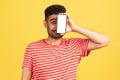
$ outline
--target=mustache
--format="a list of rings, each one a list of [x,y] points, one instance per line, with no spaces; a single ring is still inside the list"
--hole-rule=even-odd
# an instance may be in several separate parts
[[[54,32],[58,31],[57,30],[56,28],[55,30],[51,30]]]
[[[57,30],[56,28],[55,30],[51,30],[51,31],[56,33],[58,35],[60,35],[60,33],[57,33]]]

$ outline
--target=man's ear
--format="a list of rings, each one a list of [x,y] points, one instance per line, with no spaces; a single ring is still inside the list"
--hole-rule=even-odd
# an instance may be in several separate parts
[[[47,23],[45,19],[43,22],[45,28],[47,28]]]

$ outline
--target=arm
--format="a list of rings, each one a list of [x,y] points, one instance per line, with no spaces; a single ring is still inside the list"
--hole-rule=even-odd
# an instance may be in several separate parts
[[[31,78],[32,72],[30,70],[23,68],[22,71],[22,76],[21,80],[31,80]]]
[[[106,36],[100,33],[87,29],[80,27],[74,26],[74,27],[73,31],[81,34],[85,36],[90,40],[88,46],[88,51],[94,50],[100,48],[107,46],[109,43],[109,38]]]
[[[88,51],[94,50],[100,48],[104,47],[108,45],[110,40],[109,39],[108,37],[102,34],[88,29],[76,26],[73,22],[71,18],[68,16],[67,25],[68,25],[67,30],[67,32],[72,32],[70,31],[75,32],[76,32],[81,34],[85,36],[90,40],[88,46]]]

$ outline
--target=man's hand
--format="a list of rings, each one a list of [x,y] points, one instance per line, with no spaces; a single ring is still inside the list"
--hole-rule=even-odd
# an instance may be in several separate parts
[[[73,32],[75,27],[77,27],[72,20],[68,14],[66,14],[67,16],[67,32]]]

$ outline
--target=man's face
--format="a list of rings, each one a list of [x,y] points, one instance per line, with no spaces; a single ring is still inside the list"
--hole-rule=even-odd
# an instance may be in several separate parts
[[[57,33],[57,15],[53,14],[54,15],[50,15],[46,21],[46,25],[45,25],[47,28],[48,35],[52,38],[57,39],[59,39],[63,37],[63,35]]]

